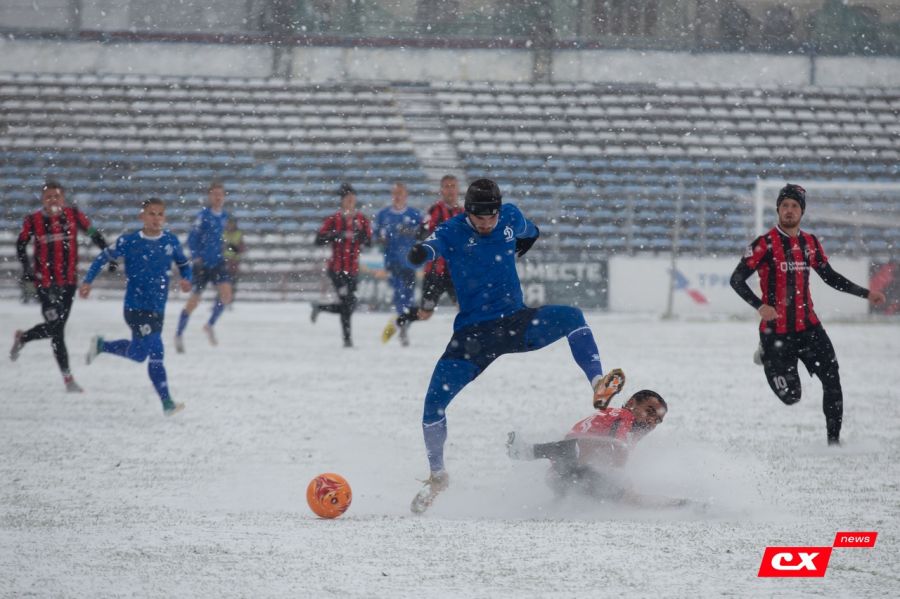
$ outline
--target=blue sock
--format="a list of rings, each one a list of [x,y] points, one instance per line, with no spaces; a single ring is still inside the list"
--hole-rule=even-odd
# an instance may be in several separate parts
[[[159,395],[164,407],[171,402],[167,381],[166,371],[162,359],[150,359],[148,362],[148,373],[154,387]]]
[[[440,359],[435,367],[428,390],[426,394],[422,424],[428,458],[431,471],[436,472],[444,469],[443,450],[447,435],[447,426],[445,412],[447,407],[454,397],[470,382],[479,374],[478,366],[466,360]]]
[[[166,372],[163,361],[164,357],[164,348],[161,337],[159,333],[155,333],[145,338],[147,355],[149,355],[148,368],[148,373],[152,383],[160,397],[164,408],[170,406],[172,402],[169,392]]]
[[[447,435],[447,420],[444,418],[437,422],[431,423],[423,423],[422,426],[429,464],[431,472],[438,472],[444,470],[443,454],[443,450]]]
[[[114,354],[123,357],[127,357],[128,348],[131,342],[131,341],[122,339],[124,340],[106,341],[102,342],[101,352]]]
[[[219,318],[223,312],[225,307],[221,300],[217,299],[208,322],[209,326],[213,326]]]
[[[181,337],[187,325],[190,316],[184,309],[180,315],[176,333],[176,337]]]
[[[576,362],[591,382],[598,376],[603,374],[602,364],[600,360],[599,351],[590,328],[586,325],[575,330],[567,336],[571,352]]]

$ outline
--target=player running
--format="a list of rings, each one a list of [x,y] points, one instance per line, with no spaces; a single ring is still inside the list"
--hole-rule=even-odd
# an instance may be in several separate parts
[[[148,374],[160,398],[165,416],[169,416],[182,410],[185,404],[172,401],[163,360],[164,348],[161,335],[169,287],[169,273],[173,260],[179,269],[181,290],[186,293],[191,290],[191,267],[176,236],[163,228],[165,221],[165,204],[160,198],[150,198],[142,203],[140,217],[144,225],[142,229],[119,237],[114,247],[108,248],[96,258],[89,270],[79,291],[81,298],[89,298],[93,281],[107,261],[124,257],[127,283],[124,305],[124,318],[132,332],[131,340],[106,341],[97,335],[91,341],[86,358],[88,365],[101,353],[109,353],[140,362],[148,359]]]
[[[499,187],[491,179],[478,179],[469,186],[465,198],[465,213],[452,218],[438,228],[429,238],[413,247],[409,255],[410,262],[417,265],[440,256],[446,258],[459,299],[460,311],[455,320],[453,336],[434,370],[424,403],[422,426],[431,474],[411,504],[413,513],[423,513],[449,484],[449,477],[444,466],[444,446],[447,436],[446,409],[454,397],[502,354],[538,350],[565,336],[575,360],[593,386],[595,406],[604,408],[624,383],[624,375],[619,369],[604,375],[594,337],[580,310],[569,306],[526,307],[516,268],[516,258],[525,254],[539,237],[539,229],[512,204],[503,204]]]
[[[386,343],[399,330],[404,331],[413,321],[430,319],[443,295],[447,294],[455,304],[457,300],[456,293],[444,258],[438,257],[426,263],[424,273],[421,304],[417,309],[411,309],[392,320],[386,325],[382,333],[382,342]],[[441,178],[440,199],[428,209],[428,217],[423,227],[424,238],[430,235],[442,224],[451,218],[463,212],[463,207],[459,206],[459,195],[458,178],[448,174]]]
[[[224,184],[214,180],[208,188],[208,205],[199,211],[188,237],[188,245],[191,252],[193,280],[193,292],[188,299],[180,316],[174,341],[177,353],[185,352],[183,334],[191,314],[198,306],[204,289],[210,283],[216,286],[218,294],[211,315],[203,328],[211,345],[216,346],[218,342],[214,329],[215,324],[233,298],[232,280],[225,261],[224,250],[224,234],[229,215],[224,209],[225,195]]]
[[[408,193],[406,183],[396,181],[392,190],[392,204],[376,213],[374,226],[376,239],[383,247],[385,268],[388,272],[393,290],[393,304],[398,316],[408,315],[414,309],[415,269],[407,260],[407,255],[412,246],[416,243],[422,223],[422,217],[419,211],[407,205]],[[402,345],[408,346],[407,325],[400,327],[400,340]],[[382,334],[382,342],[388,341],[391,335]],[[391,317],[391,323],[395,321],[396,317]]]
[[[68,392],[83,392],[82,388],[75,380],[70,370],[65,337],[65,326],[70,315],[77,284],[78,242],[78,230],[85,231],[97,247],[106,250],[107,244],[102,234],[92,226],[86,215],[74,206],[66,206],[64,186],[55,181],[47,181],[42,188],[43,209],[26,216],[16,244],[17,255],[23,269],[23,279],[34,283],[36,294],[41,304],[44,323],[37,325],[26,331],[16,330],[9,358],[16,361],[25,345],[34,340],[50,338],[53,352]],[[29,261],[27,254],[27,245],[33,240],[33,260]],[[118,264],[112,261],[108,267],[113,272]]]
[[[731,276],[731,287],[760,314],[760,357],[769,385],[782,402],[788,405],[796,404],[801,398],[801,382],[797,370],[798,360],[802,361],[811,375],[817,375],[823,385],[823,410],[826,420],[827,441],[829,445],[840,445],[843,410],[843,399],[837,358],[830,339],[814,311],[809,286],[810,270],[815,270],[825,283],[838,290],[864,298],[876,306],[885,302],[884,293],[866,289],[851,282],[832,268],[821,244],[816,236],[801,230],[800,225],[806,206],[806,190],[799,185],[787,184],[780,190],[776,200],[778,224],[769,231],[752,242]],[[745,281],[754,273],[758,271],[763,299],[758,298]]]
[[[331,245],[332,253],[327,265],[328,276],[331,280],[338,298],[337,302],[330,304],[321,304],[313,302],[310,316],[312,323],[316,322],[321,311],[339,314],[344,348],[352,348],[351,318],[356,306],[356,294],[359,272],[359,259],[362,247],[370,245],[372,240],[371,222],[356,208],[357,200],[355,189],[346,182],[339,187],[340,210],[325,219],[315,238],[315,244],[320,246]]]

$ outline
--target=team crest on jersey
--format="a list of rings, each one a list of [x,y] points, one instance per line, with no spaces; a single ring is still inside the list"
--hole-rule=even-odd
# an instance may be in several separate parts
[[[173,254],[174,250],[173,246],[171,244],[167,244],[165,247],[165,253],[170,256]]]
[[[506,242],[512,241],[514,238],[514,233],[513,229],[509,226],[507,225],[504,229],[504,238]]]

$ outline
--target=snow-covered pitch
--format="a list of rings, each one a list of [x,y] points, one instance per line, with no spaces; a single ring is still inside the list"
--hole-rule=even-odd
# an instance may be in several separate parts
[[[543,480],[546,463],[510,462],[503,449],[507,431],[516,430],[534,440],[554,440],[590,411],[590,389],[562,341],[540,352],[502,357],[458,397],[449,409],[448,467],[452,486],[423,518],[410,515],[409,503],[427,472],[420,423],[423,397],[433,366],[450,336],[452,315],[448,309],[411,329],[411,347],[379,343],[385,314],[357,314],[354,318],[356,349],[342,349],[335,315],[323,314],[313,326],[307,305],[238,303],[218,322],[219,347],[210,347],[201,329],[210,305],[197,309],[186,334],[187,354],[175,354],[170,338],[182,301],[171,301],[165,332],[169,381],[175,399],[187,403],[186,411],[166,420],[142,365],[104,354],[88,367],[82,360],[91,334],[127,337],[119,300],[77,300],[67,331],[74,374],[87,392],[66,395],[47,341],[29,344],[17,363],[0,363],[0,597],[561,597],[816,596],[843,597],[900,597],[900,326],[882,323],[826,324],[840,358],[845,400],[844,448],[827,449],[819,383],[804,376],[804,399],[790,408],[776,400],[751,357],[757,338],[754,323],[663,321],[653,317],[588,314],[606,366],[626,369],[629,391],[653,387],[669,400],[670,415],[633,453],[629,473],[640,490],[709,501],[709,508],[653,512],[553,499]],[[825,578],[761,579],[756,576],[765,546],[830,546],[837,531],[878,531],[875,549],[834,549]],[[327,470],[347,476],[355,492],[352,507],[337,521],[318,520],[306,507],[304,492],[310,478]],[[14,330],[38,322],[39,307],[0,302],[0,333],[6,352]]]

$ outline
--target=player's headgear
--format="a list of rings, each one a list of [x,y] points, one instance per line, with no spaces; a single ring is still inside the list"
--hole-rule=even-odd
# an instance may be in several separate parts
[[[346,196],[350,194],[356,194],[355,190],[351,184],[347,183],[342,183],[338,189],[338,194],[340,198],[344,198]]]
[[[467,190],[465,195],[464,206],[466,213],[478,216],[490,216],[498,214],[500,210],[502,197],[499,187],[495,181],[486,178],[478,179],[471,183]]]
[[[800,185],[787,183],[779,192],[776,202],[776,209],[778,208],[784,199],[792,199],[798,202],[801,208],[801,213],[805,213],[806,201],[806,190]]]

